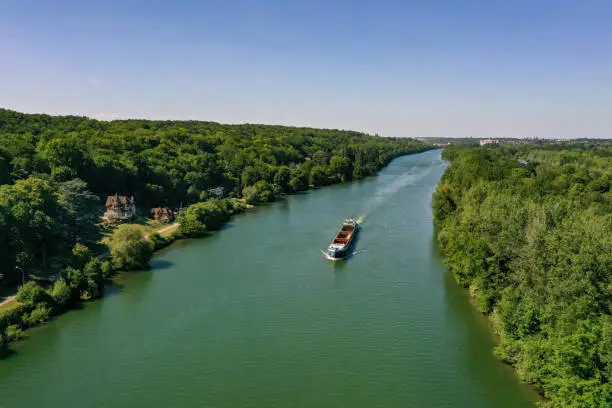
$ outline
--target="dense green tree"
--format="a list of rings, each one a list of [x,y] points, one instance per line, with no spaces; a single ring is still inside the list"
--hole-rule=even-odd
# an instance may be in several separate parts
[[[280,195],[280,191],[274,186],[266,181],[262,180],[257,182],[254,186],[257,191],[258,202],[264,202],[262,203],[270,202],[274,201]]]
[[[87,246],[77,243],[72,250],[72,266],[78,269],[82,269],[91,257],[91,252]]]
[[[488,314],[501,340],[494,353],[504,361],[514,365],[523,380],[533,384],[547,399],[541,403],[546,407],[612,407],[612,388],[610,382],[610,359],[612,347],[610,325],[610,308],[612,301],[612,197],[609,191],[609,179],[612,166],[612,146],[604,143],[587,143],[491,148],[452,147],[445,149],[443,156],[451,162],[437,188],[432,204],[440,243],[450,269],[460,284],[470,288],[479,309]]]
[[[249,186],[245,187],[242,193],[243,197],[244,197],[247,204],[255,204],[259,202],[259,190],[254,186]]]
[[[285,193],[289,193],[293,190],[290,184],[291,178],[292,176],[290,168],[286,166],[282,166],[278,168],[278,169],[274,177],[274,184],[277,185],[280,190]]]
[[[224,223],[228,221],[230,217],[234,212],[238,211],[237,207],[231,204],[232,200],[226,199],[222,200],[212,199],[205,202],[202,202],[191,205],[180,214],[177,220],[181,225],[180,229],[183,234],[189,236],[198,236],[210,231],[218,230]],[[254,189],[256,187],[248,187]]]
[[[40,145],[44,157],[52,168],[63,166],[73,169],[77,169],[81,166],[82,158],[82,154],[74,140],[71,140],[67,138],[54,138]]]
[[[37,178],[32,178],[24,180],[19,180],[13,185],[6,185],[0,186],[0,230],[5,229],[10,240],[6,258],[0,261],[1,267],[6,268],[1,272],[8,282],[16,282],[21,275],[18,268],[27,270],[29,274],[46,272],[53,256],[59,255],[69,241],[67,234],[68,230],[62,227],[62,223],[65,218],[65,210],[58,204],[55,188],[49,181]]]
[[[102,263],[97,257],[93,257],[83,266],[83,273],[87,282],[87,286],[86,293],[81,295],[82,298],[86,300],[101,297],[103,293],[104,279],[104,274],[102,268]],[[148,246],[152,252],[152,245],[148,245]]]
[[[101,270],[102,276],[105,281],[110,279],[113,275],[114,271],[112,267],[112,263],[108,260],[104,260],[101,264]]]
[[[246,186],[250,186],[256,183],[260,178],[260,174],[257,170],[257,169],[251,166],[246,166],[242,172],[241,177],[241,184],[246,187]]]
[[[329,165],[330,173],[338,179],[342,181],[350,180],[351,176],[351,164],[350,160],[346,157],[338,156],[334,156],[331,160]]]
[[[87,279],[82,269],[78,268],[71,267],[67,267],[64,273],[66,281],[70,287],[72,292],[72,295],[78,299],[82,299],[82,294],[87,294],[88,284]]]
[[[315,152],[313,155],[312,159],[315,165],[320,166],[326,166],[329,162],[329,155],[327,152],[319,150],[320,151]]]
[[[296,175],[293,175],[289,183],[289,185],[294,192],[304,191],[308,189],[308,183],[306,179],[305,181],[305,177],[299,174],[294,174]]]
[[[73,295],[72,290],[64,278],[61,277],[54,282],[49,294],[53,299],[55,303],[59,309],[63,309],[69,306],[70,302],[72,301]]]
[[[31,281],[19,287],[17,294],[17,300],[21,303],[25,305],[31,305],[33,306],[39,303],[49,303],[50,297],[41,286],[39,286],[35,281]]]
[[[1,155],[0,156],[0,185],[5,184],[7,184],[11,182],[10,168],[10,165],[6,158]]]
[[[78,178],[57,184],[57,201],[66,214],[63,220],[72,241],[82,242],[91,245],[100,239],[100,233],[96,226],[100,219],[101,213],[100,199],[89,190],[86,183]]]
[[[146,240],[138,226],[126,224],[118,227],[113,233],[109,241],[108,247],[109,247],[114,269],[142,269],[147,267],[153,251],[152,243]]]
[[[195,204],[190,206],[185,210],[181,213],[177,219],[181,226],[180,227],[181,233],[187,236],[199,236],[205,234],[207,231],[205,221],[200,219],[200,212],[198,208],[199,204]]]
[[[314,166],[310,173],[310,183],[315,186],[319,187],[320,186],[324,186],[329,184],[329,178],[325,167],[319,166]]]
[[[455,211],[456,207],[456,193],[453,188],[452,185],[442,180],[437,187],[435,194],[434,192],[433,206],[433,210],[434,216],[438,219],[446,219],[451,214]]]
[[[18,243],[18,236],[14,230],[15,222],[8,207],[0,205],[0,283],[4,280],[13,280],[16,276],[15,272],[16,262],[16,255]]]
[[[35,306],[33,310],[25,313],[22,317],[23,324],[27,327],[29,326],[33,326],[42,324],[46,322],[51,318],[52,314],[52,309],[48,304],[44,303],[40,303]]]
[[[74,170],[67,166],[57,166],[52,169],[51,174],[51,180],[58,182],[62,182],[71,180],[75,178],[76,174]]]

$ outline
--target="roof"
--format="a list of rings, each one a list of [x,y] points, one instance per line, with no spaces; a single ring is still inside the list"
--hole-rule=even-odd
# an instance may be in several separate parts
[[[107,197],[106,204],[107,208],[108,206],[121,205],[126,206],[132,204],[134,204],[134,200],[133,196],[128,199],[128,197],[126,196],[118,196],[116,193],[115,195]]]

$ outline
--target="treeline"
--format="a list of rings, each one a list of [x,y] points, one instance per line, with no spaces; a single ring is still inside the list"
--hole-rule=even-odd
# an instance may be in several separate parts
[[[439,184],[433,200],[433,207],[439,241],[450,269],[459,283],[469,288],[480,310],[488,315],[501,341],[494,353],[502,360],[515,366],[521,379],[535,386],[547,398],[541,405],[551,407],[612,407],[612,320],[610,316],[612,293],[612,148],[610,144],[584,143],[579,145],[563,145],[484,148],[449,147],[442,154],[451,163]]]
[[[373,137],[358,132],[257,125],[224,125],[211,122],[126,120],[107,122],[72,116],[31,115],[0,109],[0,288],[21,281],[20,268],[37,275],[46,275],[49,269],[64,270],[71,248],[78,243],[93,247],[99,238],[99,232],[94,226],[103,211],[103,199],[112,194],[135,196],[137,206],[148,216],[151,207],[178,207],[205,201],[208,197],[207,190],[221,186],[229,197],[244,197],[249,204],[272,201],[281,195],[306,190],[311,185],[319,186],[367,176],[374,173],[396,156],[429,148],[427,144],[412,139]],[[198,217],[192,214],[200,210],[192,209],[185,215],[187,221]]]
[[[80,178],[86,182],[90,190],[99,195],[119,193],[134,195],[138,204],[148,206],[176,206],[183,202],[197,202],[208,189],[221,186],[238,198],[248,186],[264,192],[273,186],[283,193],[305,190],[309,184],[322,185],[371,175],[396,156],[426,149],[430,145],[411,139],[368,136],[359,132],[259,125],[224,125],[211,122],[126,120],[105,122],[79,117],[59,117],[44,115],[28,115],[0,109],[0,184],[41,175],[58,182]]]

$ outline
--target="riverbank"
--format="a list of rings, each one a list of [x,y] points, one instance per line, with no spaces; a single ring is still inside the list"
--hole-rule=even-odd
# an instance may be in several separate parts
[[[63,275],[40,286],[40,281],[28,281],[26,285],[21,286],[16,294],[5,297],[0,304],[0,355],[7,355],[7,350],[3,350],[10,343],[24,338],[28,330],[47,323],[67,311],[78,306],[80,302],[93,300],[103,297],[103,287],[111,283],[113,272],[107,259],[111,257],[110,251],[100,254],[92,254],[87,247],[82,246],[77,250],[82,251],[82,255],[75,254],[75,258],[82,257],[90,261],[82,261],[81,267],[83,271],[70,267]],[[138,229],[146,241],[150,243],[155,251],[171,244],[175,239],[173,235],[181,224],[175,223],[171,225],[161,225],[127,224]],[[83,286],[78,282],[84,278],[96,282]],[[110,235],[102,239],[101,243],[107,245]],[[22,290],[27,286],[27,291]]]
[[[437,238],[448,265],[458,284],[468,289],[478,310],[487,316],[500,343],[493,349],[496,357],[514,367],[521,380],[534,386],[545,399],[542,406],[567,407],[574,406],[607,407],[612,403],[612,390],[606,364],[612,354],[612,345],[607,337],[612,331],[609,294],[612,245],[612,201],[609,193],[610,183],[605,171],[611,164],[609,146],[594,143],[585,145],[528,146],[490,149],[451,147],[443,153],[451,163],[438,185],[433,202],[434,217],[438,229]]]
[[[185,238],[196,237],[219,230],[234,214],[254,209],[260,201],[247,198],[245,199],[230,199],[218,200],[214,199],[193,204],[184,209],[175,223],[169,226],[164,226],[153,232],[150,225],[140,224],[128,224],[139,230],[144,240],[151,242],[154,252],[166,247],[179,238]],[[58,316],[61,312],[52,316],[49,312],[42,318],[22,326],[21,322],[20,303],[14,298],[11,302],[7,302],[4,308],[0,310],[0,346],[5,346],[9,343],[23,338],[25,330],[45,323]],[[273,202],[283,198],[282,194],[262,195],[258,192],[254,196],[260,200],[264,198],[268,202]],[[97,296],[86,296],[86,300],[94,300],[102,296],[101,290]],[[415,151],[392,158],[421,153],[422,151]],[[335,182],[326,184],[321,186],[344,183],[338,178]],[[377,172],[388,165],[392,160],[388,160],[383,167],[379,168]],[[105,237],[102,241],[107,245],[109,237]],[[35,304],[30,304],[29,309],[37,308]],[[111,258],[111,252],[106,253]],[[107,280],[107,284],[111,282]]]

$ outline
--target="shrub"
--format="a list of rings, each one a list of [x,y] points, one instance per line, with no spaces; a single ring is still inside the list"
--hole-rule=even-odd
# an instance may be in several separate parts
[[[72,250],[73,259],[72,266],[78,269],[82,269],[91,257],[91,253],[88,247],[84,245],[77,243]]]
[[[258,192],[259,202],[271,202],[277,199],[280,195],[278,189],[266,181],[261,180],[254,185]]]
[[[104,280],[107,280],[111,278],[114,272],[112,266],[111,262],[107,260],[106,260],[102,262],[101,266],[102,276]]]
[[[308,185],[304,182],[302,178],[298,177],[292,177],[291,181],[290,179],[289,185],[294,192],[304,191],[308,189]]]
[[[103,290],[104,280],[102,270],[101,262],[98,258],[92,257],[87,263],[83,269],[83,272],[86,278],[87,286],[84,293],[81,297],[86,300],[103,296]]]
[[[73,294],[72,290],[64,278],[60,278],[55,281],[49,293],[57,305],[61,308],[65,308],[68,306],[72,299]]]
[[[29,314],[27,313],[22,316],[23,323],[27,326],[33,326],[45,323],[49,320],[51,316],[52,310],[47,304],[43,303],[37,305]]]
[[[191,205],[180,214],[177,220],[181,225],[181,232],[187,236],[198,236],[210,231],[218,230],[222,225],[230,219],[230,215],[234,212],[236,207],[227,200],[222,200],[212,199],[205,202],[202,202]]]
[[[266,181],[262,180],[255,183],[255,185],[246,187],[243,191],[243,196],[248,204],[253,204],[269,202],[273,201],[279,197],[280,193],[277,187],[275,187]]]
[[[247,204],[252,204],[250,205],[257,204],[259,201],[259,193],[256,187],[254,186],[248,186],[243,189],[243,196]]]
[[[132,270],[136,270],[146,268],[153,252],[153,244],[145,239],[140,229],[133,225],[126,224],[118,227],[114,232],[108,244],[111,254],[113,268],[117,269]]]
[[[246,210],[246,206],[244,202],[236,199],[228,199],[223,201],[226,201],[231,206],[232,210],[231,214],[238,214],[243,212]]]
[[[0,318],[0,327],[5,326],[13,325],[17,325],[21,324],[21,317],[25,314],[30,312],[34,307],[30,305],[20,304],[16,306],[4,311]]]
[[[31,281],[19,287],[17,294],[17,301],[25,305],[35,305],[42,302],[48,302],[50,298],[46,291],[35,282]]]
[[[21,327],[17,325],[11,325],[6,328],[5,334],[6,338],[6,342],[9,342],[18,340],[22,338],[23,338],[23,331]]]
[[[156,250],[160,249],[170,244],[172,240],[168,238],[166,238],[157,233],[154,233],[149,236],[149,239],[152,243],[155,251]]]

